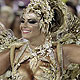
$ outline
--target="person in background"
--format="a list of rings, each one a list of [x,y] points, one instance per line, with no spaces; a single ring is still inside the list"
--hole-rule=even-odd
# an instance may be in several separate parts
[[[1,6],[0,17],[0,22],[2,22],[6,27],[6,29],[10,29],[14,20],[14,13],[11,7],[7,6],[3,6],[2,8]]]
[[[24,10],[25,6],[24,2],[20,1],[19,1],[18,5],[18,9],[15,13],[15,17],[13,25],[13,27],[11,27],[11,28],[14,33],[14,34],[17,38],[21,38],[21,34],[20,27],[19,28],[21,20],[20,17],[23,13],[23,8]]]
[[[67,1],[66,4],[67,5],[70,12],[74,15],[78,16],[77,10],[75,5],[71,2],[69,1]]]

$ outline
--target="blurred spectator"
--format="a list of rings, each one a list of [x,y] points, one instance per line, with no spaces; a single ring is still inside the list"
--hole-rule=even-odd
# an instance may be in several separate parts
[[[17,38],[21,38],[21,34],[19,26],[20,26],[20,17],[23,13],[23,8],[25,8],[30,2],[30,0],[0,0],[1,8],[0,12],[1,10],[0,15],[0,20],[6,27],[6,29],[12,29],[14,33],[14,34]]]
[[[80,0],[68,0],[71,1],[76,8],[77,10],[77,15],[80,19]]]
[[[76,7],[78,14],[79,19],[80,17],[80,4],[76,6]]]
[[[13,5],[13,1],[15,0],[5,0],[5,5],[10,6],[12,7]]]
[[[18,9],[15,13],[15,17],[13,25],[11,28],[13,30],[14,34],[17,38],[21,38],[21,34],[20,27],[19,28],[20,24],[20,17],[23,13],[23,8],[25,8],[25,6],[23,2],[21,1],[19,1],[18,5]]]
[[[66,5],[67,5],[70,12],[72,12],[72,14],[78,16],[77,13],[76,5],[75,7],[74,4],[72,2],[68,1],[67,0]]]
[[[21,38],[21,34],[20,27],[20,13],[16,12],[15,15],[15,17],[13,25],[11,28],[14,33],[14,34],[17,38]]]
[[[23,13],[23,8],[25,8],[25,6],[24,2],[20,1],[18,3],[18,9],[15,13],[15,17],[13,25],[14,26],[10,28],[13,30],[14,34],[17,38],[21,38],[21,33],[19,25],[20,27],[20,17]]]
[[[0,17],[0,21],[5,25],[7,29],[10,29],[12,25],[14,18],[14,14],[12,8],[8,6],[5,6],[1,7]]]
[[[24,2],[20,1],[19,0],[18,7],[17,14],[22,15],[23,13],[23,9],[27,6],[25,6]]]
[[[74,6],[77,6],[79,1],[80,0],[67,0],[71,2],[72,2]]]
[[[17,0],[18,2],[21,1],[23,2],[26,7],[30,2],[30,0]]]
[[[5,5],[5,1],[4,0],[0,0],[0,6],[4,6]]]
[[[24,2],[23,3],[26,7],[30,2],[30,0],[0,0],[0,5],[3,6],[7,6],[5,5],[12,7],[12,8],[15,13],[18,9],[18,5],[20,2]]]

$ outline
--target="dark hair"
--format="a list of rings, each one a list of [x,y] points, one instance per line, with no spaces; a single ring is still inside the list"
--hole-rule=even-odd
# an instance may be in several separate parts
[[[72,2],[68,1],[67,0],[66,5],[70,7],[74,10],[74,13],[77,17],[77,11],[76,7]]]

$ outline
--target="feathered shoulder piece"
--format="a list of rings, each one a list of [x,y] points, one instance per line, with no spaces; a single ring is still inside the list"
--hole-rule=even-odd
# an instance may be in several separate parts
[[[5,49],[9,47],[12,43],[18,41],[18,40],[13,34],[12,30],[8,29],[10,30],[3,29],[5,30],[0,31],[0,52],[1,52]]]
[[[80,45],[80,19],[74,15],[72,15],[72,13],[68,11],[68,9],[66,5],[60,0],[49,0],[49,3],[54,12],[54,20],[52,22],[53,24],[51,25],[53,25],[51,29],[53,40],[58,41],[56,42],[60,42],[64,44],[76,44]]]

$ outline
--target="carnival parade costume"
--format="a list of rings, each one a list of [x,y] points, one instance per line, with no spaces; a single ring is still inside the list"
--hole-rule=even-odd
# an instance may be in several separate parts
[[[45,33],[47,37],[46,36],[45,44],[38,47],[36,47],[33,51],[29,46],[28,40],[24,45],[24,42],[21,41],[15,38],[10,31],[6,30],[5,32],[3,31],[0,35],[0,52],[1,52],[5,49],[10,48],[10,57],[12,70],[5,73],[6,74],[2,76],[0,80],[25,80],[23,79],[24,75],[21,75],[18,71],[18,69],[24,61],[29,59],[30,68],[32,71],[34,73],[36,69],[37,65],[40,62],[38,61],[42,61],[43,63],[42,65],[38,65],[38,66],[43,72],[38,76],[33,76],[38,80],[77,80],[78,77],[80,73],[80,68],[78,64],[70,64],[67,70],[64,70],[63,65],[63,61],[62,46],[60,45],[67,44],[71,44],[76,43],[74,44],[80,45],[80,21],[76,16],[70,15],[72,14],[68,12],[67,8],[64,3],[63,3],[59,0],[31,0],[30,4],[28,6],[24,11],[24,15],[26,11],[27,13],[31,11],[38,15],[36,16],[41,16],[40,25],[41,30]],[[19,44],[23,44],[23,47],[22,45],[21,50],[15,60],[14,59],[14,50],[16,50],[16,46],[13,50],[13,45],[14,43],[14,46]],[[57,61],[55,60],[54,53],[54,48],[57,47],[57,50],[58,60],[61,66],[57,65]],[[20,59],[24,53],[25,49],[27,54],[27,55]],[[3,76],[6,78],[2,79],[3,77]],[[57,46],[55,45],[57,42]],[[48,56],[49,58],[49,59],[47,58]],[[10,75],[9,73],[10,71]],[[48,67],[45,67],[46,66]]]

